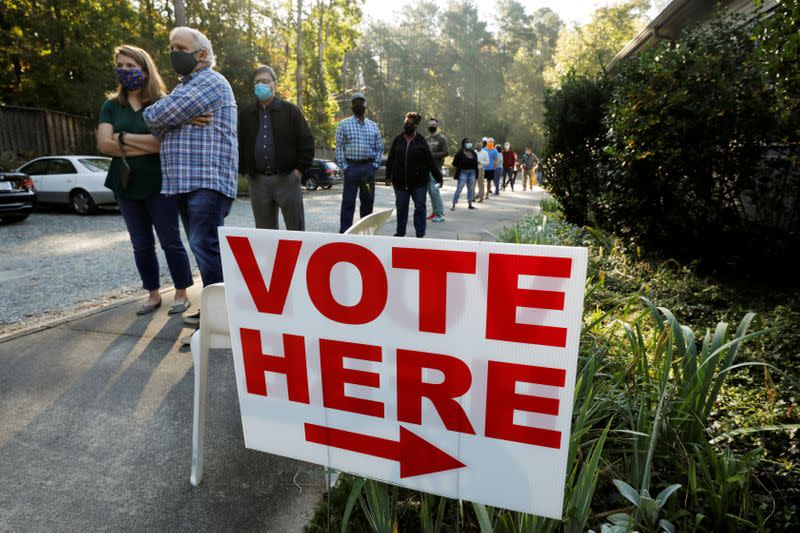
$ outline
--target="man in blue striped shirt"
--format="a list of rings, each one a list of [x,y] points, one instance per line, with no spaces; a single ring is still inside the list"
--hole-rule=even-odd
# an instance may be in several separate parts
[[[215,64],[212,46],[206,36],[192,28],[180,27],[172,30],[170,37],[171,60],[174,70],[183,76],[179,85],[167,96],[155,102],[144,111],[143,118],[152,132],[161,140],[162,194],[177,195],[180,215],[193,253],[196,259],[204,286],[223,281],[218,235],[218,227],[223,225],[237,193],[238,144],[237,135],[237,109],[232,90],[226,79],[212,68]],[[191,324],[199,324],[199,312],[185,317],[184,321]]]
[[[338,124],[336,134],[336,160],[344,173],[342,201],[340,215],[340,233],[344,233],[352,224],[355,208],[356,194],[358,193],[360,204],[359,212],[362,218],[372,213],[374,200],[375,182],[375,173],[380,166],[383,153],[383,143],[380,131],[376,123],[365,118],[366,104],[365,96],[357,91],[351,98],[353,116],[343,120]]]

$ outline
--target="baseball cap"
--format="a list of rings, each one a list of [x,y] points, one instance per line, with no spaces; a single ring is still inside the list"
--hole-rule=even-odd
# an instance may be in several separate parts
[[[366,101],[366,99],[363,93],[359,92],[355,92],[351,97],[351,102],[352,102],[358,99],[362,99]]]

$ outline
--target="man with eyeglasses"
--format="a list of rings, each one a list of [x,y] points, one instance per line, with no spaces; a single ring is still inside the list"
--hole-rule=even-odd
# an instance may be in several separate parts
[[[254,92],[257,102],[240,110],[238,125],[240,173],[247,175],[251,204],[257,229],[278,229],[278,211],[282,212],[286,230],[304,231],[305,227],[301,182],[303,173],[311,166],[314,156],[314,139],[302,111],[295,105],[276,96],[276,74],[270,66],[258,65],[254,72]]]

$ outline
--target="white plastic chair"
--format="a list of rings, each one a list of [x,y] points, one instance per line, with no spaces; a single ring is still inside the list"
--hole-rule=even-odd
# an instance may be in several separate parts
[[[191,346],[194,368],[195,385],[194,390],[194,403],[191,484],[196,486],[200,483],[203,474],[204,442],[205,438],[208,359],[209,349],[231,349],[231,343],[227,312],[226,297],[223,282],[203,287],[201,295],[201,303],[200,328],[192,335]]]
[[[394,209],[390,207],[390,209],[373,213],[361,219],[345,231],[345,234],[350,234],[373,235],[386,223],[392,214]]]
[[[218,283],[204,287],[201,294],[201,304],[200,327],[192,336],[190,345],[193,359],[195,384],[194,392],[192,460],[192,468],[190,481],[193,486],[199,485],[203,475],[207,388],[208,358],[210,349],[231,349],[231,343],[224,283]],[[382,227],[392,214],[393,208],[366,216],[349,228],[345,233],[372,235]],[[327,475],[330,488],[338,475]]]

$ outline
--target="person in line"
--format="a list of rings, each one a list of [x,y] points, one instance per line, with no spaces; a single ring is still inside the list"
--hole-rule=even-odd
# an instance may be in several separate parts
[[[488,159],[488,163],[485,167],[484,173],[484,177],[486,181],[486,196],[485,198],[487,201],[492,193],[492,183],[494,180],[495,170],[496,166],[501,166],[497,159],[497,152],[495,148],[494,139],[489,136],[485,148]]]
[[[494,196],[499,195],[500,191],[500,180],[503,169],[504,151],[500,144],[495,145],[496,160],[494,168],[493,182],[494,186]]]
[[[477,147],[478,165],[479,167],[476,176],[476,180],[478,187],[478,193],[476,201],[479,203],[483,202],[485,198],[485,189],[484,182],[485,168],[489,161],[488,155],[485,148],[486,146],[487,139],[485,136],[479,143]]]
[[[473,149],[473,144],[467,137],[461,141],[461,148],[455,155],[452,163],[456,170],[456,177],[458,181],[457,187],[452,200],[451,211],[454,210],[459,199],[460,194],[466,184],[467,188],[468,209],[477,209],[473,206],[475,183],[479,165],[477,153]]]
[[[534,156],[530,146],[526,146],[524,154],[520,157],[520,169],[522,173],[522,181],[523,191],[527,190],[528,186],[532,189],[536,181],[532,174],[534,166]]]
[[[441,169],[444,165],[444,160],[448,154],[447,141],[443,134],[439,132],[439,121],[435,118],[431,118],[428,125],[428,130],[430,134],[426,139],[428,143],[435,161]],[[439,189],[432,174],[429,180],[428,193],[431,199],[432,209],[432,214],[427,218],[433,222],[445,222],[444,210],[444,206]]]
[[[425,237],[426,229],[426,199],[429,174],[433,175],[440,186],[443,180],[441,169],[435,162],[428,143],[423,136],[416,131],[422,117],[418,112],[408,112],[405,117],[403,132],[395,137],[390,147],[386,167],[386,177],[393,185],[396,197],[397,221],[397,230],[394,236],[399,237],[405,236],[408,219],[409,203],[412,198],[414,202],[413,222],[417,238]]]
[[[516,175],[517,157],[515,153],[511,149],[510,143],[506,141],[503,147],[503,154],[502,173],[503,177],[502,186],[502,190],[505,190],[507,185],[511,185],[511,190],[514,191],[514,183]]]
[[[194,285],[188,255],[181,240],[177,199],[162,194],[162,177],[159,140],[151,134],[142,117],[142,109],[165,95],[166,88],[151,56],[144,49],[124,44],[114,49],[115,72],[118,84],[115,90],[107,95],[107,99],[100,110],[97,136],[99,152],[113,157],[104,185],[113,191],[128,231],[133,248],[134,260],[144,289],[149,292],[148,300],[136,310],[137,316],[151,313],[161,306],[160,281],[160,268],[155,249],[154,229],[163,250],[176,292],[167,314],[182,314],[191,304],[187,296],[187,288]],[[127,179],[122,180],[122,171],[125,164],[131,169]]]
[[[238,147],[237,132],[237,106],[229,82],[214,69],[215,59],[212,45],[206,36],[196,29],[179,26],[170,32],[170,60],[175,71],[182,76],[181,81],[170,94],[158,100],[145,109],[143,117],[152,133],[161,140],[162,193],[176,198],[180,215],[201,275],[203,286],[223,282],[218,230],[229,213],[237,192]],[[184,316],[184,322],[191,325],[199,325],[201,310],[193,314]],[[190,120],[205,116],[208,125],[200,126]],[[190,338],[185,336],[182,342],[187,343]]]
[[[542,182],[542,176],[541,159],[534,153],[532,153],[533,158],[533,162],[532,181],[531,187],[536,186],[541,186]]]
[[[336,160],[344,174],[342,199],[340,213],[340,233],[344,233],[352,224],[355,210],[356,193],[359,198],[359,210],[361,219],[372,213],[373,209],[375,189],[375,173],[380,166],[384,147],[380,131],[376,123],[365,117],[366,109],[366,99],[363,93],[356,92],[351,97],[352,116],[343,120],[338,124],[336,132]]]
[[[287,230],[305,231],[303,200],[301,185],[303,173],[312,165],[314,154],[314,139],[302,111],[295,105],[276,96],[277,77],[273,68],[261,64],[254,70],[254,90],[256,102],[240,111],[238,125],[240,171],[248,177],[250,200],[256,227],[263,229],[278,229],[278,214],[280,209]]]

